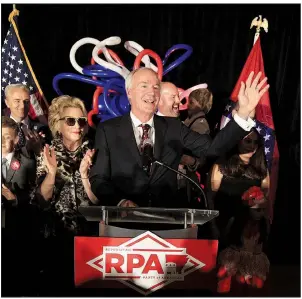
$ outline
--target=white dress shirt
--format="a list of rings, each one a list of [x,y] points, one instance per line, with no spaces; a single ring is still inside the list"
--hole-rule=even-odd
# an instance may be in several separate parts
[[[13,155],[14,155],[14,151],[12,152],[7,154],[6,156],[2,155],[2,158],[6,158],[7,161],[6,162],[7,169],[9,169],[12,159]]]
[[[152,141],[154,146],[155,142],[155,135],[154,120],[154,116],[147,122],[146,123],[142,123],[131,111],[130,114],[131,119],[132,121],[132,125],[137,145],[138,147],[141,142],[143,133],[143,129],[140,125],[144,124],[148,124],[151,127],[148,133],[149,133],[149,137]]]

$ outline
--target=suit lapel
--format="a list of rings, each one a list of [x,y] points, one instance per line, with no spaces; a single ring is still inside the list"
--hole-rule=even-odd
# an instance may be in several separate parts
[[[131,119],[130,114],[127,114],[122,117],[120,124],[119,133],[119,137],[121,141],[121,146],[123,145],[127,146],[128,149],[135,160],[142,169],[142,162],[141,158],[136,141],[134,133]]]
[[[161,156],[164,144],[165,134],[166,134],[167,126],[166,122],[164,118],[156,115],[154,115],[155,138],[154,155],[155,160],[161,160]],[[157,178],[164,169],[162,169],[163,167],[156,164],[153,164],[152,168],[152,172],[150,178],[150,182],[156,180]]]
[[[17,159],[16,158],[14,155],[9,166],[8,171],[7,169],[6,182],[9,183],[11,181],[16,171],[16,168],[15,170],[13,169],[12,168],[13,163],[16,162],[20,163],[21,162]]]

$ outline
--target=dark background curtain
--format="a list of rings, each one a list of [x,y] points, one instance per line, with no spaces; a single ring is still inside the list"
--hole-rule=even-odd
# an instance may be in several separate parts
[[[75,72],[69,60],[69,51],[74,43],[84,37],[91,37],[102,40],[110,36],[121,36],[122,44],[111,48],[121,57],[128,69],[132,67],[135,57],[124,49],[123,43],[128,40],[136,41],[144,47],[154,50],[163,58],[167,50],[172,46],[179,43],[185,43],[193,46],[193,53],[189,59],[164,77],[164,81],[171,81],[179,87],[186,89],[197,84],[206,82],[214,94],[214,106],[208,117],[212,126],[219,121],[226,100],[231,93],[253,44],[255,29],[249,30],[252,19],[260,14],[269,21],[269,33],[261,32],[261,43],[266,73],[270,86],[270,97],[280,154],[280,162],[279,181],[275,206],[275,215],[270,238],[270,258],[273,263],[297,263],[300,256],[300,42],[300,4],[276,4],[272,5],[250,4],[243,5],[233,4],[216,5],[194,4],[161,5],[153,4],[140,5],[98,4],[63,5],[51,4],[18,4],[16,9],[20,10],[19,23],[19,32],[28,56],[43,91],[49,102],[56,96],[52,86],[52,80],[55,75],[65,72]],[[90,109],[95,86],[64,79],[59,87],[65,94],[76,95],[84,100]],[[80,48],[77,53],[78,63],[83,66],[90,64],[91,53],[94,45],[87,45]],[[9,26],[8,16],[12,9],[12,5],[4,4],[2,8],[2,45]],[[171,55],[171,61],[178,57],[180,52]]]

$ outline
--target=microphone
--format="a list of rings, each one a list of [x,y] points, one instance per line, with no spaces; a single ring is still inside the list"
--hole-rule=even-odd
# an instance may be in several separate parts
[[[193,180],[192,179],[181,172],[174,169],[167,165],[162,162],[155,160],[153,153],[153,144],[152,139],[148,138],[143,141],[142,148],[142,153],[143,169],[149,173],[150,175],[152,164],[153,163],[157,164],[166,168],[186,178],[198,188],[204,199],[204,203],[206,210],[208,207],[206,196],[202,188]]]
[[[151,172],[152,163],[154,162],[153,147],[153,143],[151,139],[149,138],[148,138],[143,141],[141,149],[142,153],[142,160],[143,168],[149,175]]]
[[[165,164],[164,163],[153,159],[154,163],[164,167],[184,177],[187,179],[197,187],[200,191],[204,199],[204,205],[207,210],[208,206],[206,196],[202,188],[193,180],[192,179],[181,172],[176,170]]]

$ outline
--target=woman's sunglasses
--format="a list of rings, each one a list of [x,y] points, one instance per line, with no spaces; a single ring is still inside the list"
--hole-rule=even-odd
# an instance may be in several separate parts
[[[69,126],[74,126],[77,122],[79,126],[79,127],[83,128],[84,127],[87,125],[87,118],[85,117],[74,118],[72,117],[65,117],[60,119],[61,120],[65,120],[65,123]]]

